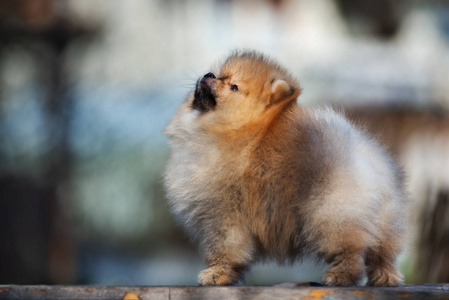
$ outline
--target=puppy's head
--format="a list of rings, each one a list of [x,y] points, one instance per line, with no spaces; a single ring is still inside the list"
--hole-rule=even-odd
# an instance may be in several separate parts
[[[198,80],[194,91],[187,99],[165,131],[167,135],[187,141],[194,136],[199,137],[198,133],[227,134],[237,134],[244,133],[245,135],[252,130],[258,131],[273,120],[285,105],[296,100],[300,92],[299,86],[290,74],[276,63],[255,52],[246,52],[240,53],[236,52],[226,59],[218,71],[205,74]]]
[[[204,75],[197,81],[191,104],[191,109],[197,111],[200,115],[211,115],[207,118],[214,118],[224,119],[237,125],[255,118],[262,118],[262,114],[295,100],[300,93],[300,89],[298,85],[291,75],[283,68],[274,62],[255,52],[242,52],[229,56],[217,73],[210,72]]]

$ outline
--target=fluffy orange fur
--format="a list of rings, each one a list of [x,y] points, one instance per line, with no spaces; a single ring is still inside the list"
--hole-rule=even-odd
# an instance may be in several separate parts
[[[296,100],[300,93],[300,87],[287,71],[274,62],[255,52],[244,52],[231,55],[216,74],[210,73],[199,80],[195,92],[188,97],[166,129],[166,134],[171,138],[172,150],[165,177],[168,198],[174,213],[192,238],[197,241],[209,267],[200,273],[198,280],[200,285],[226,285],[241,281],[244,271],[257,260],[274,259],[280,263],[291,262],[306,255],[314,255],[331,266],[323,278],[323,284],[345,286],[357,284],[366,272],[371,286],[395,286],[403,281],[395,261],[402,247],[405,230],[404,217],[406,201],[400,170],[383,148],[374,140],[358,130],[343,117],[328,109],[309,110],[299,106]]]

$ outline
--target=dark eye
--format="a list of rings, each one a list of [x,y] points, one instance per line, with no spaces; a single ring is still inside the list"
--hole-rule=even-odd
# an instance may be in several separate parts
[[[238,91],[238,86],[234,84],[230,86],[231,90],[234,91]]]

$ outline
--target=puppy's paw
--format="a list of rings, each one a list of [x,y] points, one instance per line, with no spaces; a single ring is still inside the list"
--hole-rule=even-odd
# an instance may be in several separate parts
[[[213,266],[201,271],[198,277],[198,283],[201,285],[229,285],[234,284],[241,280],[241,276],[239,272],[234,271],[232,268],[217,266]]]
[[[323,276],[322,283],[327,286],[349,286],[356,285],[358,280],[358,278],[356,278],[350,274],[349,273],[339,272],[334,271],[330,270]]]
[[[328,259],[330,266],[329,270],[324,275],[322,280],[324,285],[331,286],[351,286],[355,285],[359,282],[363,275],[365,268],[363,257],[357,250],[353,252],[345,253],[346,252],[339,253],[335,255],[330,255],[330,259]]]
[[[379,268],[369,274],[369,278],[368,283],[369,286],[376,286],[381,287],[379,286],[389,287],[398,286],[402,284],[403,282],[403,277],[402,275],[396,268],[392,269],[383,268]]]

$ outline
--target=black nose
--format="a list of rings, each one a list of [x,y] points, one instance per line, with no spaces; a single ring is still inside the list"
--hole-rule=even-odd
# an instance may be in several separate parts
[[[210,72],[206,74],[202,77],[207,78],[211,78],[215,79],[217,77],[211,72]]]

